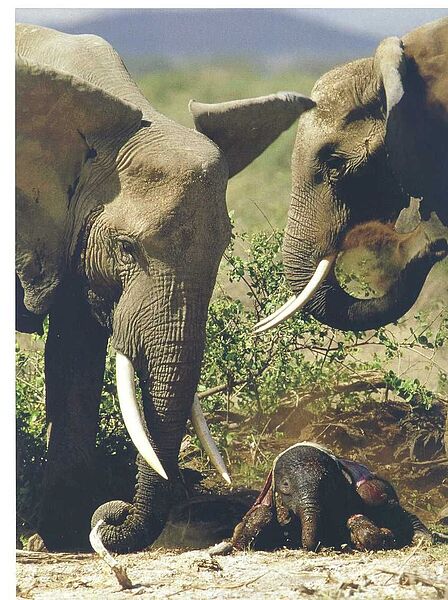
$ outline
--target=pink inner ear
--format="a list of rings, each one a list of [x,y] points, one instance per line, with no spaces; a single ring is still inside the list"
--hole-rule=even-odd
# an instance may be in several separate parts
[[[357,490],[358,493],[365,503],[369,506],[379,506],[387,504],[388,500],[392,499],[387,492],[382,482],[377,479],[370,479],[359,483]]]
[[[270,506],[272,503],[272,470],[268,475],[261,491],[254,503],[253,508],[259,505]]]
[[[338,460],[341,465],[343,470],[343,474],[350,479],[353,484],[357,487],[366,481],[370,480],[374,477],[373,473],[364,465],[355,461],[347,459],[338,458]]]

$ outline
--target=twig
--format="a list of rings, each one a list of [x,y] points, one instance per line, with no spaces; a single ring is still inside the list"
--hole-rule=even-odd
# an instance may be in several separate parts
[[[428,466],[442,464],[448,463],[448,457],[445,457],[437,459],[428,461],[408,461],[408,464],[410,464],[418,466]]]
[[[392,575],[387,581],[388,581],[394,576],[398,576],[399,583],[402,585],[411,585],[415,583],[421,583],[425,585],[430,586],[436,589],[439,597],[444,597],[447,590],[447,583],[440,583],[432,581],[424,577],[417,573],[413,572],[399,571],[401,572],[384,569],[377,569],[381,572]]]
[[[24,563],[47,562],[54,563],[64,561],[74,561],[87,560],[91,558],[91,554],[85,553],[53,553],[37,551],[20,550],[16,550],[16,558],[19,563]]]
[[[253,200],[252,201],[252,202],[262,215],[263,216],[273,232],[275,233],[275,229],[265,213],[257,203]]]
[[[388,585],[386,584],[391,580],[394,575],[399,575],[400,578],[402,576],[404,572],[404,568],[409,562],[420,548],[422,545],[424,540],[425,539],[421,538],[416,546],[404,561],[401,566],[399,573],[393,573],[385,583],[384,585]]]
[[[123,590],[127,589],[131,589],[133,585],[127,574],[125,567],[121,566],[110,554],[104,546],[101,539],[98,529],[105,522],[100,519],[90,533],[89,538],[91,544],[93,548],[112,570]]]
[[[242,587],[245,587],[253,583],[272,572],[273,571],[269,570],[250,580],[241,583],[225,586],[222,587],[225,589],[234,589]]]
[[[197,394],[199,399],[203,399],[221,392],[228,392],[232,391],[234,387],[248,383],[245,379],[243,380],[239,380],[225,383],[214,387],[204,391]]]
[[[190,586],[187,588],[183,587],[180,589],[165,596],[167,598],[172,597],[180,593],[187,591],[195,590],[208,591],[211,589],[215,589],[226,590],[235,589],[248,586],[253,583],[272,572],[272,570],[268,570],[260,575],[247,581],[239,583],[229,585],[217,586],[210,585],[206,587],[198,586]]]

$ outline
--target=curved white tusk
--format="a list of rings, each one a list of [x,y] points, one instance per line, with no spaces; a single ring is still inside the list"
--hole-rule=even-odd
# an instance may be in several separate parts
[[[131,362],[127,357],[116,351],[116,369],[117,391],[120,407],[125,425],[131,439],[140,454],[153,469],[164,479],[168,479],[165,471],[147,437],[135,393],[134,376],[134,369]]]
[[[293,303],[297,297],[294,295],[283,305],[273,313],[264,318],[257,323],[255,327],[260,327],[274,318]]]
[[[212,463],[226,482],[230,485],[231,484],[231,480],[222,457],[221,456],[215,442],[212,437],[207,424],[201,408],[198,396],[195,393],[191,411],[191,421],[198,437]]]
[[[324,258],[320,261],[313,275],[308,283],[299,295],[294,300],[290,299],[278,310],[272,315],[255,326],[255,333],[260,333],[274,327],[282,322],[292,315],[305,305],[311,298],[326,278],[336,258],[336,255]]]

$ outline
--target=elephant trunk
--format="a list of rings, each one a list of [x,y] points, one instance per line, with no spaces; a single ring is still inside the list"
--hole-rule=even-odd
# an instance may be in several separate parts
[[[114,552],[127,552],[140,550],[150,545],[162,531],[168,515],[173,482],[178,476],[178,453],[198,382],[204,346],[204,332],[208,295],[199,291],[191,292],[187,300],[185,285],[173,283],[172,296],[160,306],[157,314],[151,313],[151,326],[148,326],[149,307],[161,301],[149,298],[145,307],[140,301],[138,314],[131,314],[127,306],[117,307],[114,317],[113,347],[131,361],[137,372],[142,393],[143,417],[143,429],[162,469],[158,474],[148,464],[146,454],[137,456],[137,478],[134,497],[132,504],[119,501],[110,502],[98,508],[91,520],[93,526],[101,519],[105,522],[98,530],[105,547]],[[131,347],[127,338],[131,330],[144,331],[138,345]],[[134,351],[140,346],[142,351]],[[166,472],[168,482],[163,476]]]
[[[301,539],[303,548],[308,551],[315,551],[317,548],[321,539],[321,526],[320,524],[321,518],[319,510],[315,507],[302,507],[299,509],[298,513],[301,525]]]
[[[383,297],[360,299],[352,296],[343,290],[332,271],[320,285],[310,300],[305,304],[304,309],[322,323],[341,330],[360,330],[375,329],[398,319],[410,309],[415,302],[433,265],[446,255],[446,241],[438,240],[429,244],[409,261]],[[295,294],[300,296],[319,266],[330,256],[333,263],[338,250],[337,236],[325,235],[306,228],[300,215],[291,208],[283,245],[283,260],[286,276]]]

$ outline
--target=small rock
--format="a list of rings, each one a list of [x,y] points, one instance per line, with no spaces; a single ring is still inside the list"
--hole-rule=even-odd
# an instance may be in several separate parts
[[[47,550],[43,541],[39,534],[35,533],[28,539],[25,549],[29,551],[40,552],[47,552]]]

